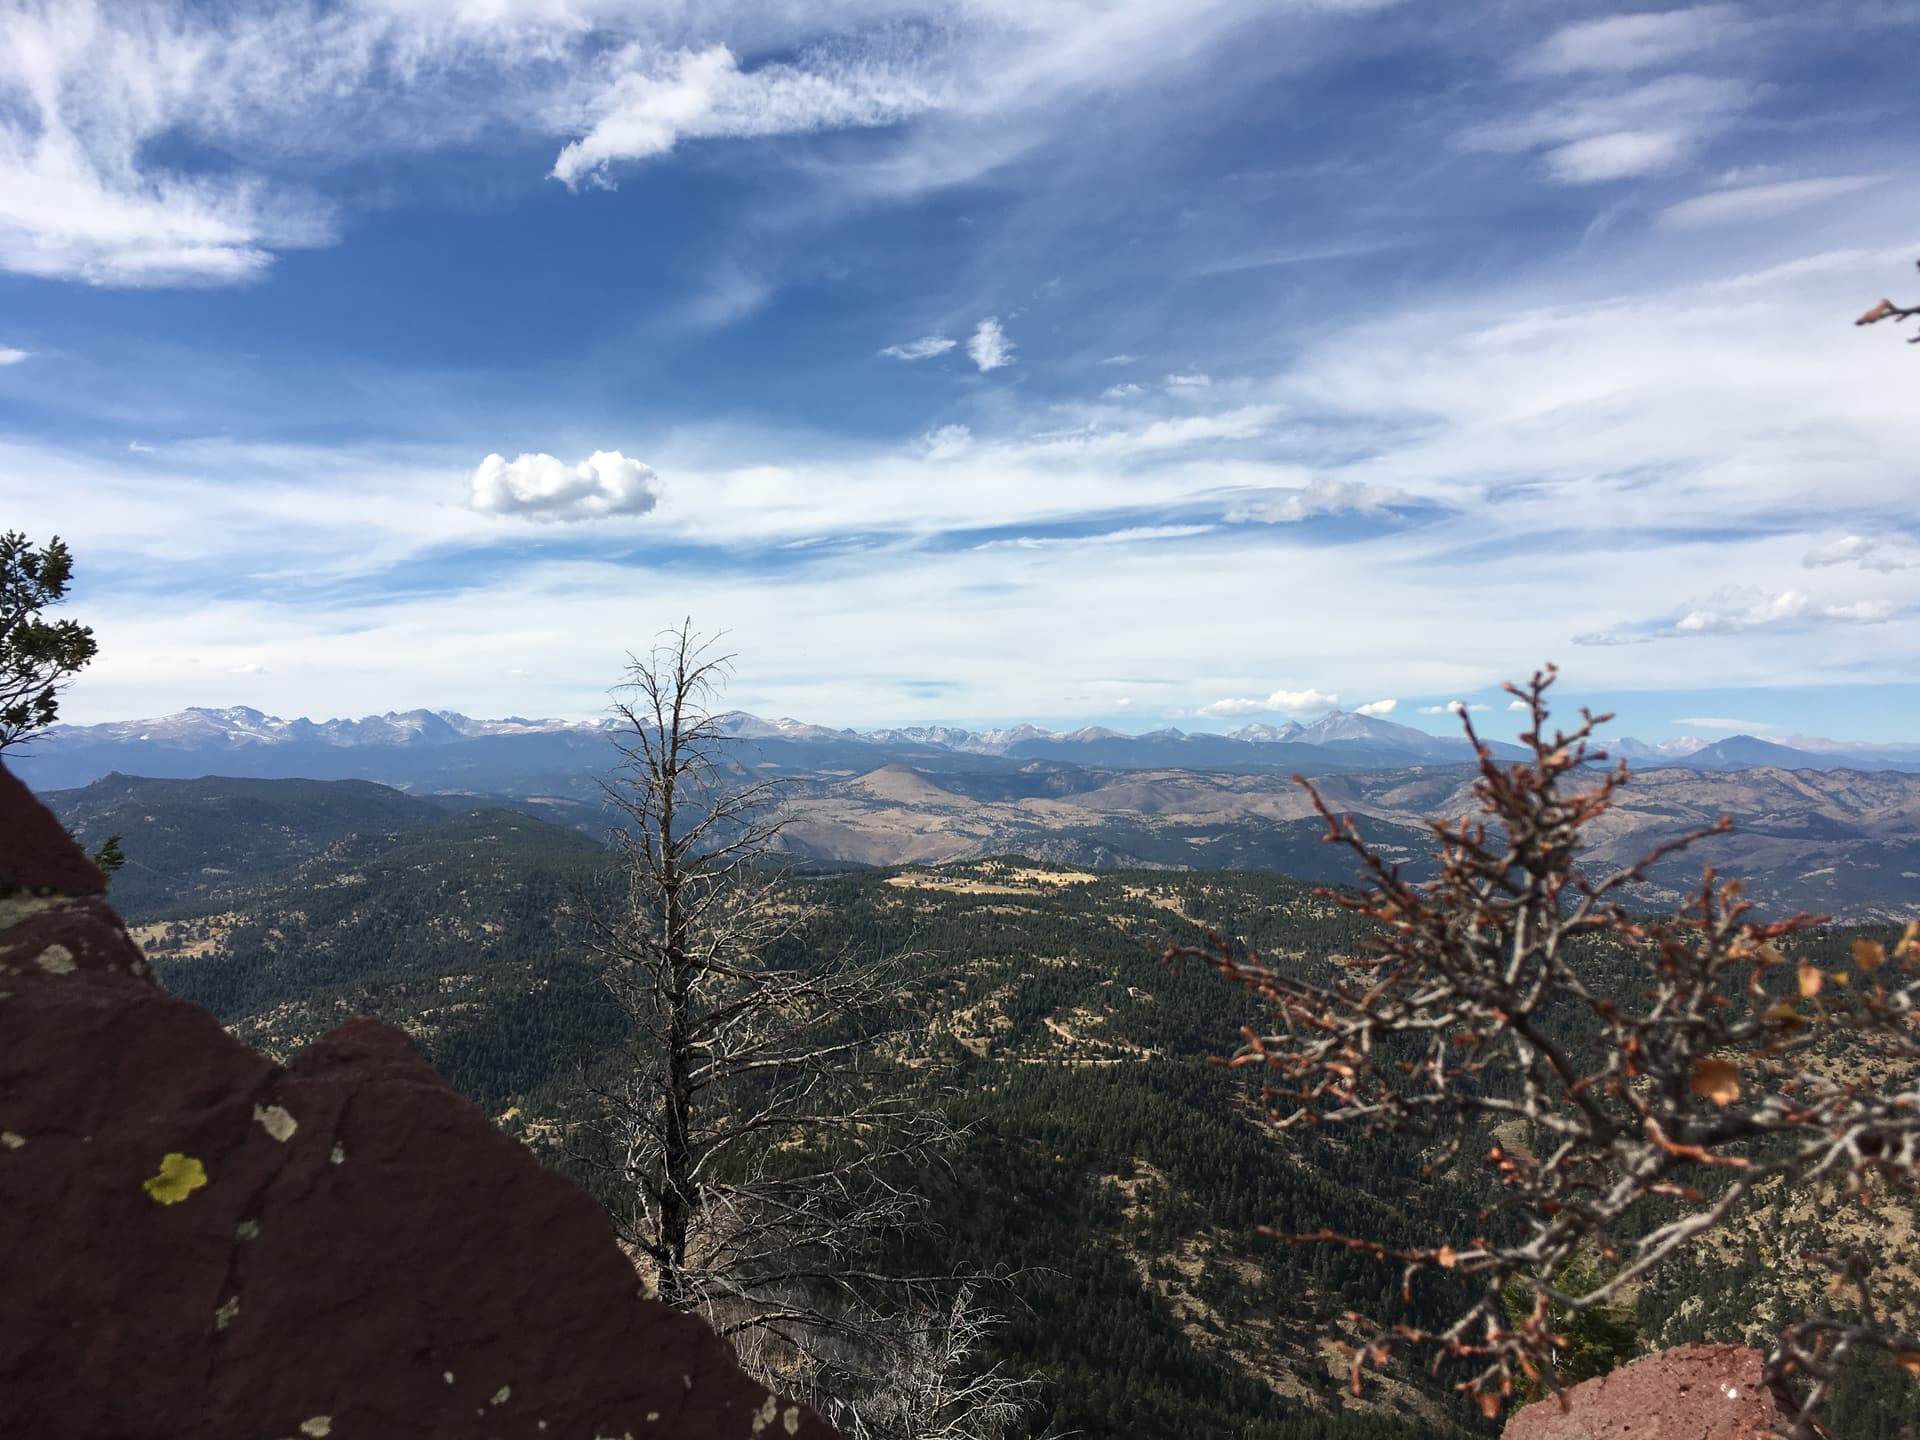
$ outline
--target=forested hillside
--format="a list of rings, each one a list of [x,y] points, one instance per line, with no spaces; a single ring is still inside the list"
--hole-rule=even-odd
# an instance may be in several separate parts
[[[1317,974],[1361,940],[1361,923],[1299,882],[1255,872],[1073,871],[1020,858],[933,867],[795,873],[821,917],[791,942],[800,954],[857,950],[907,955],[906,982],[894,997],[899,1066],[944,1095],[966,1138],[946,1168],[913,1177],[932,1199],[938,1235],[901,1263],[1001,1274],[992,1302],[1006,1316],[988,1355],[1042,1371],[1048,1382],[1031,1432],[1105,1436],[1416,1437],[1477,1431],[1440,1383],[1392,1377],[1353,1403],[1334,1344],[1343,1311],[1401,1315],[1397,1274],[1342,1249],[1289,1247],[1255,1233],[1340,1228],[1404,1244],[1463,1231],[1484,1192],[1480,1174],[1428,1177],[1408,1147],[1273,1136],[1243,1079],[1209,1063],[1252,1017],[1245,996],[1204,973],[1174,973],[1152,955],[1164,940],[1195,940],[1205,928],[1248,938],[1268,958]],[[368,786],[315,785],[310,794],[222,792],[217,804],[149,792],[129,851],[170,882],[200,872],[168,900],[155,883],[115,880],[115,895],[173,992],[208,1005],[250,1043],[286,1055],[351,1013],[371,1011],[405,1026],[446,1077],[553,1164],[569,1164],[565,1135],[622,1032],[587,948],[588,907],[610,900],[611,856],[579,832],[500,808],[457,814]],[[1647,1325],[1664,1338],[1740,1338],[1773,1284],[1755,1240],[1646,1289]],[[104,807],[67,815],[76,828],[128,817]],[[1418,1316],[1443,1297],[1415,1291]]]

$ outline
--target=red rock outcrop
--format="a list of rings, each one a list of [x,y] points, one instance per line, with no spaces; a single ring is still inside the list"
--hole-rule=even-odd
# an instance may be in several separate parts
[[[399,1031],[368,1018],[347,1022],[283,1068],[232,1039],[205,1010],[165,995],[104,898],[105,882],[46,810],[0,765],[0,1432],[42,1440],[159,1440],[185,1436],[357,1440],[492,1437],[831,1440],[826,1424],[749,1380],[703,1323],[647,1299],[597,1205],[446,1088]]]
[[[1772,1436],[1792,1416],[1791,1401],[1777,1396],[1767,1386],[1761,1353],[1739,1346],[1694,1344],[1655,1353],[1565,1391],[1565,1406],[1553,1397],[1524,1407],[1509,1418],[1501,1440],[1758,1440]]]

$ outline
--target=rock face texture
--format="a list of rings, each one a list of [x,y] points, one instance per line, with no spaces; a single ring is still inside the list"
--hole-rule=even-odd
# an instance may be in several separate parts
[[[1791,1403],[1770,1392],[1763,1375],[1764,1357],[1755,1350],[1735,1346],[1695,1344],[1653,1354],[1565,1391],[1566,1407],[1553,1397],[1524,1407],[1510,1417],[1501,1440],[1757,1440],[1774,1435],[1784,1420],[1792,1419]]]
[[[646,1299],[598,1206],[442,1084],[400,1031],[366,1018],[344,1024],[283,1068],[230,1038],[207,1011],[165,995],[105,900],[105,880],[24,787],[0,767],[0,1434],[48,1440],[141,1440],[183,1436],[382,1440],[398,1437],[645,1437],[831,1440],[826,1424],[747,1379],[703,1323]]]

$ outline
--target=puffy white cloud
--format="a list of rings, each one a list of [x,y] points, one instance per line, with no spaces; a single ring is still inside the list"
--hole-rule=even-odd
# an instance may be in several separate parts
[[[1115,401],[1135,398],[1145,393],[1144,387],[1136,383],[1122,382],[1109,387],[1102,392],[1102,398]]]
[[[669,152],[683,139],[741,138],[887,125],[931,108],[935,99],[910,70],[891,67],[875,57],[822,51],[807,56],[805,64],[772,63],[746,72],[726,44],[667,53],[638,42],[611,56],[606,66],[612,77],[586,107],[591,119],[584,135],[562,148],[550,173],[572,188],[584,183],[610,184],[610,170],[616,163],[643,160]]]
[[[1197,716],[1209,718],[1227,718],[1244,717],[1267,712],[1275,712],[1292,715],[1317,715],[1338,707],[1338,696],[1309,688],[1300,691],[1277,690],[1264,699],[1240,697],[1224,698],[1198,708],[1193,713]]]
[[[1442,705],[1419,706],[1418,713],[1425,715],[1459,714],[1484,712],[1492,709],[1489,705],[1477,703],[1470,704],[1455,699]]]
[[[1300,691],[1277,690],[1270,695],[1265,702],[1265,709],[1290,714],[1318,714],[1338,707],[1339,695],[1309,688]]]
[[[1520,70],[1559,76],[1581,72],[1624,72],[1662,65],[1694,53],[1723,47],[1747,28],[1739,7],[1729,4],[1712,4],[1662,12],[1623,14],[1569,24],[1557,31],[1520,61]]]
[[[1868,570],[1891,572],[1920,567],[1920,545],[1904,539],[1886,539],[1849,535],[1817,548],[1803,557],[1802,564],[1808,568],[1819,568],[1852,563]]]
[[[1530,711],[1530,707],[1527,701],[1516,699],[1510,700],[1506,708],[1510,711],[1518,711],[1525,712]]]
[[[967,352],[982,373],[1009,365],[1016,346],[1006,335],[998,317],[990,317],[979,322],[967,345]]]
[[[0,347],[0,367],[8,366],[20,363],[29,358],[31,352],[22,349],[6,347]]]
[[[648,465],[614,451],[599,451],[574,466],[545,453],[522,454],[510,462],[498,454],[488,454],[472,475],[469,508],[484,514],[520,516],[542,522],[572,522],[618,515],[642,515],[654,509],[661,493],[656,474]]]
[[[885,347],[878,353],[882,356],[907,361],[916,361],[941,355],[955,348],[958,342],[945,336],[930,335],[912,341]]]
[[[1169,390],[1188,390],[1209,388],[1213,383],[1210,375],[1200,372],[1172,373],[1167,376],[1164,383]]]
[[[1807,206],[1824,203],[1880,183],[1882,176],[1855,175],[1814,178],[1767,184],[1740,186],[1711,191],[1665,208],[1657,217],[1660,224],[1673,227],[1692,228],[1731,223],[1746,224],[1773,218]]]
[[[1394,697],[1364,704],[1358,707],[1356,713],[1366,716],[1380,718],[1387,716],[1393,713],[1397,706],[1398,702]]]

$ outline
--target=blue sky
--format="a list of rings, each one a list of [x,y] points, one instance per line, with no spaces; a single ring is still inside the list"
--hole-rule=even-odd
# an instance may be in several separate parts
[[[0,524],[67,538],[80,562],[74,604],[103,649],[64,707],[79,722],[230,703],[319,716],[431,705],[479,714],[595,714],[630,651],[685,614],[738,651],[733,704],[820,721],[1228,726],[1362,706],[1435,729],[1452,699],[1504,709],[1498,683],[1555,660],[1567,689],[1646,737],[1731,730],[1920,740],[1920,359],[1895,328],[1849,324],[1881,296],[1920,302],[1920,99],[1911,83],[1920,7],[1891,0],[1718,3],[1679,9],[1520,0],[1115,0],[1047,5],[866,0],[784,6],[555,0],[374,0],[307,6],[0,1]]]

